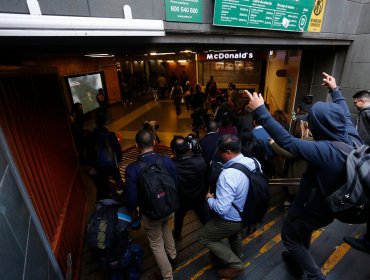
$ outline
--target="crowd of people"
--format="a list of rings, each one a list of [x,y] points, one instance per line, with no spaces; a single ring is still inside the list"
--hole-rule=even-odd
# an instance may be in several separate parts
[[[122,156],[116,136],[105,127],[104,110],[96,118],[96,128],[87,142],[88,163],[94,166],[90,174],[98,188],[98,200],[110,195],[112,191],[109,181],[112,177],[117,183],[115,191],[121,195],[128,209],[137,215],[137,210],[141,209],[141,220],[159,270],[154,279],[173,279],[173,269],[177,263],[176,242],[181,241],[184,217],[189,210],[194,210],[203,226],[199,234],[199,241],[210,250],[210,259],[220,278],[232,278],[242,273],[244,259],[241,232],[243,225],[239,211],[243,209],[250,185],[248,178],[240,171],[229,167],[234,163],[240,163],[252,171],[259,167],[270,178],[284,176],[301,179],[299,187],[288,188],[287,213],[282,229],[282,239],[287,251],[282,252],[282,257],[293,276],[306,275],[307,279],[326,279],[309,250],[312,232],[331,223],[334,218],[325,212],[322,202],[326,193],[330,193],[345,181],[345,158],[330,141],[341,141],[354,148],[363,143],[370,145],[370,91],[360,91],[353,96],[354,105],[359,109],[357,125],[353,124],[349,110],[334,77],[323,72],[323,86],[327,87],[334,102],[312,102],[298,113],[290,126],[284,111],[277,110],[271,114],[261,94],[246,92],[247,98],[242,97],[234,84],[230,83],[227,94],[220,94],[213,76],[207,83],[203,94],[201,85],[191,86],[185,72],[180,80],[174,75],[172,79],[170,95],[174,100],[176,111],[180,114],[182,97],[188,110],[192,109],[193,128],[197,135],[174,136],[170,144],[172,157],[160,155],[153,150],[159,139],[152,126],[144,126],[137,133],[135,138],[139,159],[126,167],[125,186],[117,168]],[[142,175],[144,168],[141,163],[153,164],[159,160],[176,185],[180,206],[174,210],[174,228],[172,232],[169,223],[170,215],[154,219],[143,199]],[[369,224],[364,238],[345,237],[345,241],[355,248],[370,253],[370,229]],[[168,87],[160,76],[149,83],[155,100],[166,96]],[[222,162],[223,170],[213,186],[208,180],[209,166],[212,161]],[[80,122],[82,108],[77,104],[74,108],[74,126]],[[205,126],[206,134],[199,139],[200,121]],[[105,161],[100,160],[99,151],[106,154]],[[76,147],[80,147],[82,143],[76,143]],[[225,238],[230,242],[223,242]]]

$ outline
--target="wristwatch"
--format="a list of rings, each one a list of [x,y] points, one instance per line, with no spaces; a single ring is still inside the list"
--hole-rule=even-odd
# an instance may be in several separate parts
[[[337,86],[333,89],[331,89],[330,88],[329,93],[336,92],[337,91],[341,89],[339,88],[341,87]]]

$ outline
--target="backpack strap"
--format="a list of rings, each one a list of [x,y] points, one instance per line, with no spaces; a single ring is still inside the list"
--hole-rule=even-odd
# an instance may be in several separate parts
[[[153,153],[144,154],[140,155],[137,161],[138,164],[141,170],[143,170],[149,163],[146,162],[142,160],[144,157],[155,154],[156,156],[157,154],[157,160],[156,158],[155,163],[159,163],[160,165],[161,161],[158,162],[158,160],[160,157],[160,155],[155,153],[156,152],[151,152]]]
[[[229,168],[233,168],[238,170],[242,172],[243,172],[249,179],[253,172],[260,170],[260,168],[258,162],[253,158],[252,158],[254,162],[255,166],[255,168],[252,172],[249,168],[242,164],[237,162],[232,164]],[[232,202],[232,205],[234,208],[239,214],[242,219],[242,214],[243,212],[239,210],[237,206],[236,206],[234,202]]]
[[[143,170],[147,165],[147,163],[143,162],[145,161],[139,160],[137,162],[140,168],[140,170]]]
[[[343,142],[339,141],[330,141],[330,143],[344,154],[347,156],[351,153],[354,148],[347,144]]]

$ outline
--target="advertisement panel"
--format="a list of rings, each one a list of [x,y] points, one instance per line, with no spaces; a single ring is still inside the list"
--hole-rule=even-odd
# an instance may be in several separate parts
[[[189,22],[202,23],[202,0],[165,0],[166,16],[166,20],[169,21],[185,22]]]
[[[236,27],[252,28],[288,31],[303,32],[307,31],[315,0],[230,0],[215,0],[213,25]]]

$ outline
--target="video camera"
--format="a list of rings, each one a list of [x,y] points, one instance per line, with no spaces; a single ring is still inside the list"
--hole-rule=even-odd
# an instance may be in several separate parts
[[[197,153],[201,153],[201,148],[197,140],[196,139],[194,134],[190,134],[185,137],[176,135],[175,135],[172,140],[170,145],[172,150],[175,155],[182,155],[188,152],[188,151],[192,151],[194,154]],[[179,141],[179,139],[183,140],[184,141]]]
[[[201,153],[202,151],[201,147],[199,143],[196,139],[196,138],[195,134],[191,134],[193,133],[189,134],[185,137],[186,142],[188,143],[189,147],[193,152],[194,153]]]

